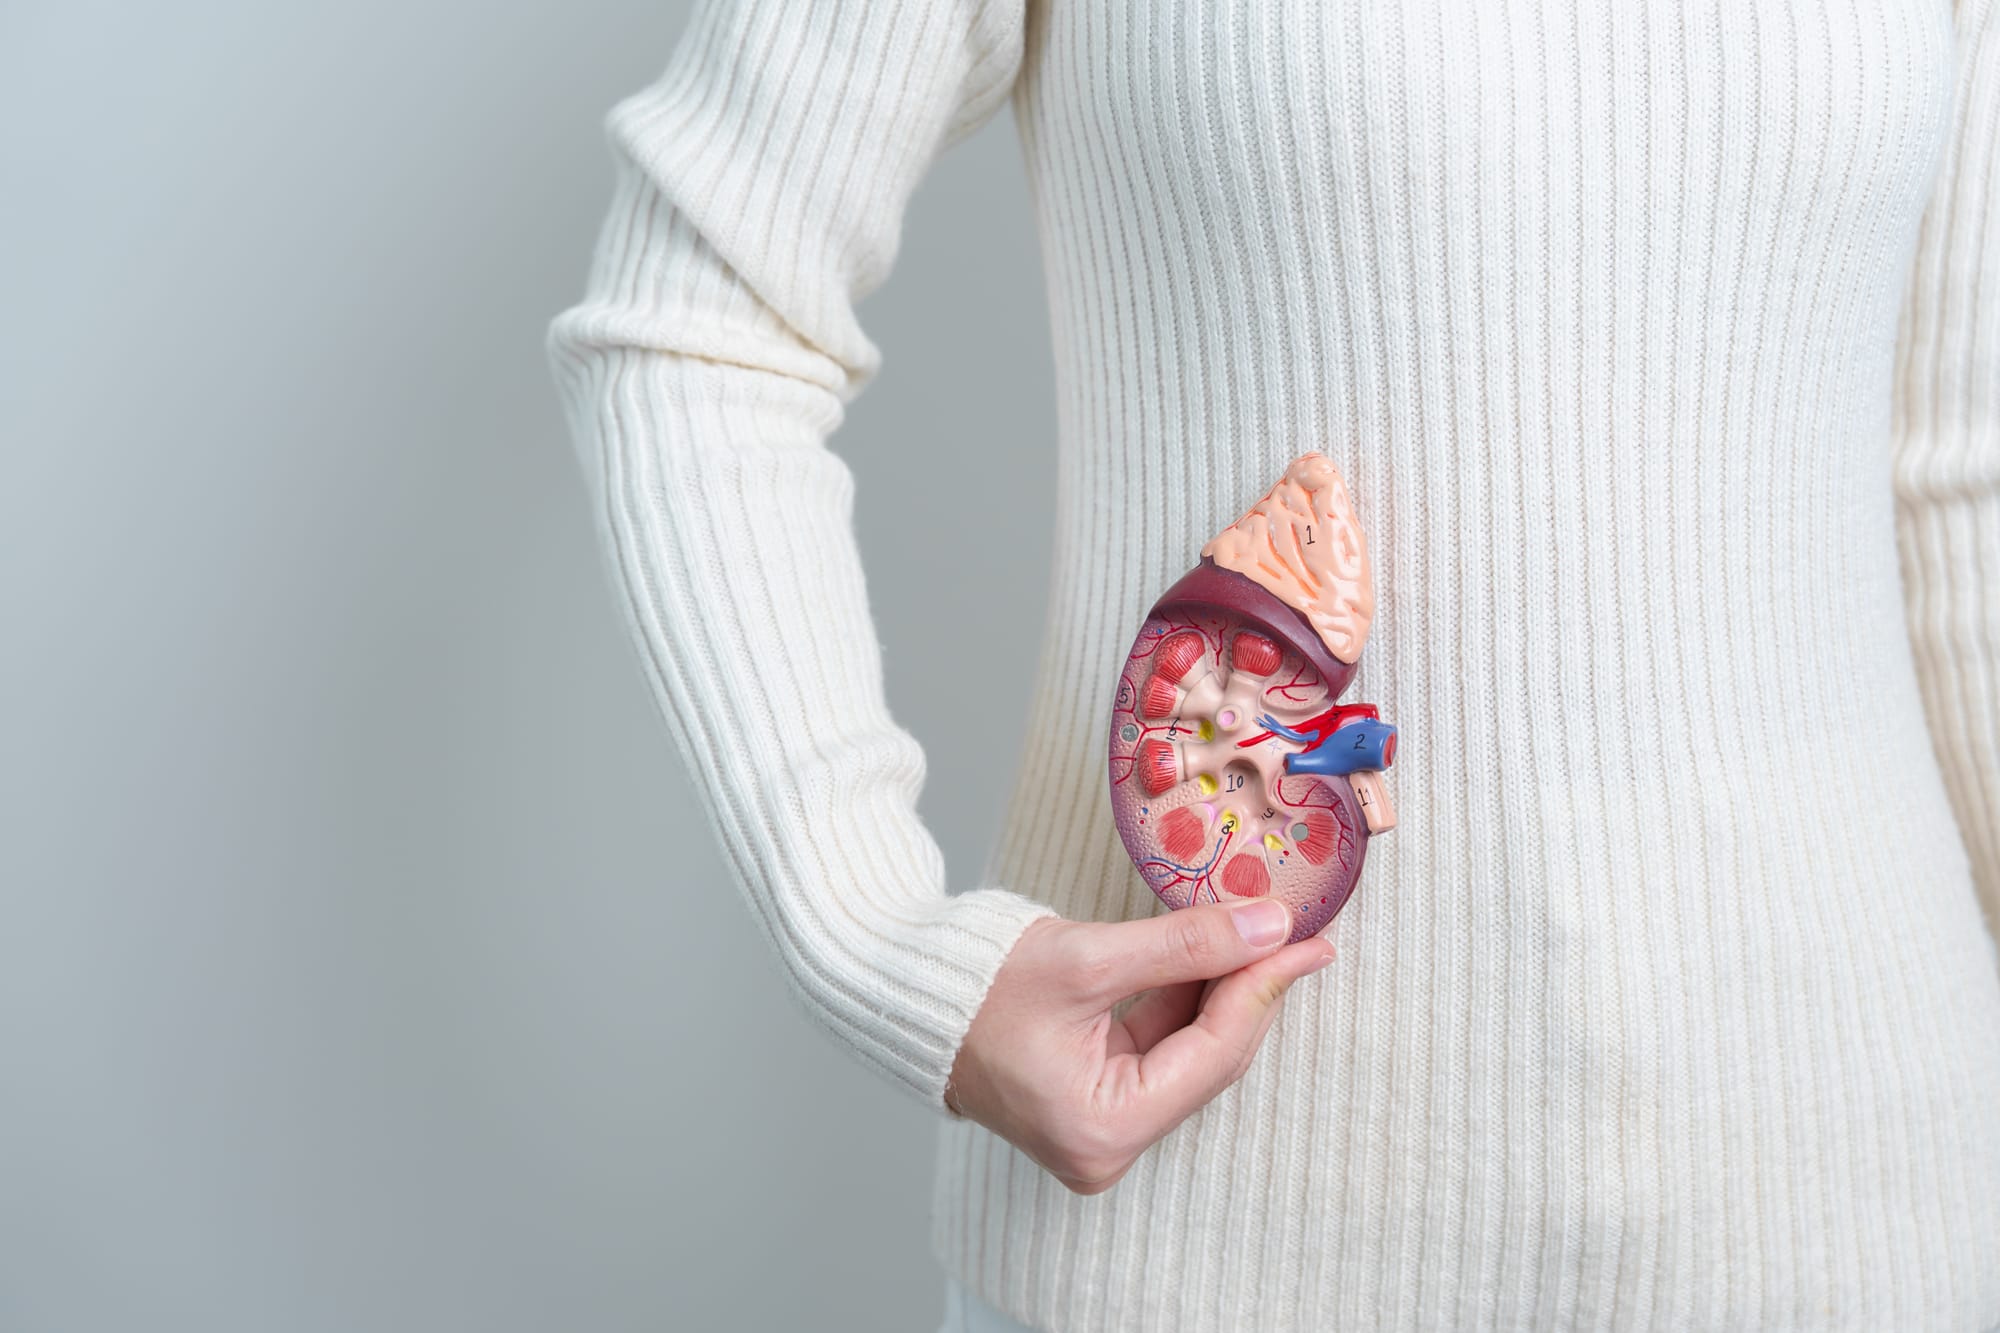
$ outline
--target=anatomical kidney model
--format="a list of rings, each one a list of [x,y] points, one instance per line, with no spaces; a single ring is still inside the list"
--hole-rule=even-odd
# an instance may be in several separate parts
[[[1357,883],[1369,836],[1393,828],[1395,816],[1381,772],[1393,762],[1396,732],[1369,703],[1335,703],[1354,674],[1374,613],[1372,568],[1345,482],[1329,458],[1314,452],[1294,460],[1270,492],[1202,549],[1200,562],[1152,607],[1121,669],[1109,731],[1109,764],[1113,813],[1126,849],[1152,890],[1172,908],[1267,895],[1286,900],[1294,915],[1293,941],[1318,933],[1339,912]]]

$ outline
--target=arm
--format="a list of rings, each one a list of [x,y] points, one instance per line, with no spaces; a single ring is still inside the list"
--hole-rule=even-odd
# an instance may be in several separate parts
[[[925,764],[918,742],[891,718],[851,515],[852,473],[825,443],[880,358],[856,321],[854,303],[887,275],[907,198],[932,159],[1003,104],[1020,59],[1020,0],[702,0],[660,80],[614,108],[607,120],[618,176],[583,301],[553,321],[548,341],[612,577],[658,704],[743,893],[809,1014],[867,1064],[936,1109],[963,1035],[1012,944],[1049,907],[995,886],[949,896],[940,851],[915,812]]]
[[[1894,400],[1894,468],[1897,531],[1911,640],[1930,730],[1989,924],[2000,934],[2000,2],[1959,0],[1956,16],[1956,85],[1942,160],[1918,239],[1912,283],[1901,326]]]

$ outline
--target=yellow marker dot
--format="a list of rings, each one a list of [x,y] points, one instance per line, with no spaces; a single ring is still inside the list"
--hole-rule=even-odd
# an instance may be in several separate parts
[[[1202,774],[1197,777],[1198,788],[1203,796],[1213,795],[1218,789],[1219,784],[1212,775]]]
[[[1204,719],[1199,723],[1197,734],[1200,740],[1204,742],[1212,741],[1215,736],[1215,728],[1210,720]]]
[[[1219,823],[1220,831],[1224,833],[1233,833],[1238,825],[1238,814],[1232,810],[1224,810]]]
[[[1268,832],[1263,839],[1266,847],[1273,851],[1280,852],[1285,851],[1285,845],[1277,835]]]

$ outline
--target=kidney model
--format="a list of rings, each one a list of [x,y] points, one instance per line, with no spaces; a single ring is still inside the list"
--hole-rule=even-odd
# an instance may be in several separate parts
[[[1294,941],[1324,930],[1354,891],[1370,836],[1393,828],[1395,815],[1382,774],[1393,762],[1397,733],[1372,704],[1336,702],[1353,677],[1376,610],[1371,562],[1344,478],[1326,456],[1312,452],[1294,460],[1267,494],[1200,550],[1200,563],[1159,598],[1142,625],[1119,675],[1110,723],[1109,768],[1113,814],[1126,849],[1146,882],[1170,908],[1260,896],[1279,897],[1292,908]]]

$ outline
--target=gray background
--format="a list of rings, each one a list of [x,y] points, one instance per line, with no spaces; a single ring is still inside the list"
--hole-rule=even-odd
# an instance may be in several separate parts
[[[932,1329],[943,1283],[925,1248],[934,1121],[840,1055],[794,1008],[711,844],[617,618],[541,346],[546,321],[578,296],[611,177],[600,118],[665,66],[687,3],[216,3],[151,6],[16,1],[0,17],[0,424],[4,424],[4,915],[0,915],[0,1329],[274,1330]],[[857,516],[895,711],[930,753],[923,808],[962,887],[995,836],[1026,702],[1048,576],[1054,410],[1039,262],[1009,110],[938,163],[915,198],[895,275],[861,310],[886,364],[832,443],[858,474]],[[950,513],[902,503],[916,456],[990,503]],[[988,651],[950,657],[975,632]]]

